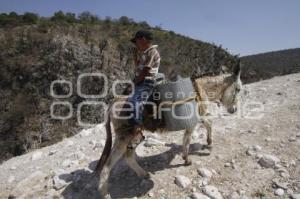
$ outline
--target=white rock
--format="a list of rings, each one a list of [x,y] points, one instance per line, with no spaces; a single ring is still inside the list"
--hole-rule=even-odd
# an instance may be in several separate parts
[[[180,176],[176,176],[175,179],[175,183],[179,186],[183,188],[184,188],[188,187],[191,183],[190,179],[182,175],[178,175]]]
[[[54,170],[53,171],[53,175],[60,175],[65,173],[67,172],[63,169],[59,168]]]
[[[79,151],[75,154],[77,160],[82,160],[86,159],[86,156],[83,152]]]
[[[13,176],[11,176],[9,177],[7,182],[10,183],[14,182],[15,181],[15,177]]]
[[[300,194],[292,194],[291,197],[293,199],[300,199]]]
[[[96,144],[96,141],[95,140],[91,140],[90,142],[89,140],[89,144],[93,146],[93,148]]]
[[[261,154],[256,154],[255,158],[258,159],[262,158],[264,156]]]
[[[26,198],[21,196],[25,194],[32,193],[33,188],[39,186],[44,182],[46,177],[48,175],[40,171],[36,171],[30,174],[30,175],[26,177],[22,180],[18,182],[16,187],[15,188],[13,192],[13,194],[20,197],[16,197],[19,198]]]
[[[195,131],[192,133],[192,139],[196,140],[197,139],[200,137],[199,133]]]
[[[100,140],[100,142],[99,142],[103,148],[105,146],[106,140]]]
[[[152,133],[147,135],[147,139],[150,138],[157,139],[158,140],[162,137],[157,133]]]
[[[283,167],[281,164],[276,164],[274,167],[274,169],[280,170],[284,168]]]
[[[101,140],[100,142],[95,143],[94,148],[94,149],[99,148],[103,148],[105,145],[105,140]]]
[[[251,130],[246,131],[250,134],[255,134],[257,132],[253,130]]]
[[[53,155],[58,152],[57,151],[57,150],[50,150],[49,152],[49,156]]]
[[[84,151],[85,149],[86,148],[82,146],[78,149],[81,151]]]
[[[257,152],[261,151],[262,147],[258,145],[252,145],[254,146],[249,146],[246,152],[246,154],[252,156],[257,154]]]
[[[16,170],[16,166],[13,166],[9,169],[12,170]]]
[[[165,194],[167,192],[163,189],[160,189],[158,192],[161,194]]]
[[[55,190],[58,190],[64,187],[68,184],[65,180],[61,179],[60,179],[58,175],[57,175],[53,177],[53,186]]]
[[[296,137],[291,137],[287,140],[290,142],[295,142],[296,141]]]
[[[196,192],[192,194],[191,197],[193,199],[211,199],[209,197],[201,193],[198,193]]]
[[[288,178],[289,177],[289,173],[287,169],[283,167],[279,167],[279,168],[275,170],[279,172],[281,177]]]
[[[94,134],[100,134],[105,132],[105,123],[104,122],[100,124],[99,124],[94,127],[92,131],[93,131]]]
[[[296,167],[297,165],[296,161],[295,160],[291,160],[290,164],[291,166]]]
[[[87,137],[91,135],[92,131],[89,129],[85,129],[81,131],[80,134],[81,137]]]
[[[240,189],[239,191],[238,189],[238,194],[241,195],[245,195],[246,194],[246,190],[242,189]]]
[[[223,199],[222,195],[221,194],[216,187],[209,185],[208,185],[204,187],[203,192],[208,196],[213,199]]]
[[[202,161],[196,161],[195,163],[196,165],[200,165],[204,162]]]
[[[72,162],[70,159],[67,159],[63,161],[62,166],[65,167],[70,167]]]
[[[207,178],[211,178],[212,176],[212,172],[209,170],[205,168],[200,168],[197,170],[199,174],[203,177]]]
[[[254,151],[250,148],[248,148],[246,152],[247,155],[252,156],[256,155],[256,152]]]
[[[268,137],[264,139],[266,140],[264,141],[270,142],[273,140],[269,137]]]
[[[51,189],[48,191],[47,192],[45,195],[45,199],[50,199],[59,198],[59,195],[56,190],[52,189]]]
[[[68,140],[68,142],[67,140],[65,146],[68,147],[72,146],[73,144],[74,146],[74,142],[72,140]]]
[[[286,193],[291,196],[293,194],[293,190],[289,188],[286,190]],[[299,199],[300,199],[300,198],[299,197]]]
[[[148,147],[160,145],[165,145],[165,142],[159,140],[149,137],[145,142],[144,146]]]
[[[209,184],[210,179],[208,178],[202,178],[204,179],[200,179],[198,182],[198,184],[199,188],[200,188]]]
[[[32,161],[37,160],[41,158],[43,154],[41,151],[36,151],[38,152],[34,152],[31,157],[31,159]]]
[[[218,174],[216,170],[212,169],[211,170],[214,175],[217,175]]]
[[[240,195],[236,192],[234,192],[230,194],[228,198],[231,199],[240,199]]]
[[[148,193],[149,197],[153,197],[154,196],[153,192],[150,192]]]
[[[274,179],[272,180],[274,184],[273,184],[275,188],[280,188],[285,190],[289,189],[288,188],[289,183],[285,182],[280,182],[279,179]]]
[[[280,159],[272,155],[264,154],[266,155],[264,155],[259,159],[258,163],[262,166],[266,168],[273,168],[276,164],[280,162]]]
[[[280,188],[279,188],[277,189],[276,189],[274,193],[276,194],[274,195],[280,196],[284,195],[284,190]]]
[[[226,167],[231,167],[231,163],[229,162],[227,162],[223,165]]]
[[[288,172],[288,171],[284,172],[280,172],[280,176],[284,178],[289,178],[290,176]]]
[[[72,165],[76,165],[74,166],[79,165],[79,160],[75,160],[71,161],[70,167]]]

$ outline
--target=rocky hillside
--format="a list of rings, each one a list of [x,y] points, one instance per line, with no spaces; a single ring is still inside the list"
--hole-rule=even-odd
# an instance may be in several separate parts
[[[87,73],[102,73],[108,76],[108,95],[100,99],[91,99],[89,100],[108,102],[113,98],[111,90],[113,81],[131,79],[133,74],[132,53],[133,45],[128,41],[138,29],[149,29],[154,33],[155,43],[159,45],[159,50],[162,56],[161,69],[170,73],[169,67],[183,76],[199,76],[206,73],[219,73],[221,64],[232,68],[237,58],[231,55],[220,47],[204,42],[191,39],[177,34],[171,31],[162,30],[158,27],[152,28],[145,22],[136,22],[125,16],[118,19],[105,18],[101,19],[91,13],[85,12],[77,16],[72,13],[57,12],[53,16],[48,18],[40,17],[32,13],[20,15],[13,12],[8,14],[0,14],[0,137],[0,162],[11,157],[22,154],[31,150],[55,143],[63,138],[77,133],[79,128],[76,115],[78,108],[78,104],[87,100],[77,94],[77,81],[80,74]],[[53,102],[62,102],[70,102],[73,109],[71,118],[66,120],[55,120],[50,117],[50,108]],[[85,122],[94,124],[102,121],[102,109],[98,106],[84,106],[81,110],[81,119]],[[103,79],[95,77],[83,78],[81,91],[85,94],[97,94],[103,91]],[[50,95],[50,84],[55,80],[66,80],[71,82],[71,88],[66,84],[56,84],[53,88],[56,95],[67,95],[73,88],[73,93],[65,99],[59,99]],[[55,115],[67,116],[70,108],[64,106],[56,106],[54,111]],[[117,88],[118,93],[124,88]]]
[[[241,57],[241,59],[244,65],[243,69],[242,78],[244,83],[254,82],[263,79],[267,79],[276,76],[283,75],[300,72],[300,48],[295,48],[297,49],[292,49],[276,51]]]
[[[201,144],[205,143],[205,130],[200,126],[193,134],[190,152],[193,165],[184,167],[181,155],[182,132],[167,133],[162,135],[146,133],[146,141],[140,144],[137,151],[139,161],[143,168],[151,172],[151,179],[142,181],[122,160],[112,172],[110,191],[112,198],[151,198],[180,199],[184,198],[203,199],[220,199],[224,198],[235,199],[253,199],[300,198],[300,158],[299,154],[300,146],[300,73],[286,76],[277,77],[245,86],[238,112],[234,115],[225,114],[218,108],[219,112],[214,112],[213,116],[213,148],[211,152],[201,149]],[[53,198],[74,199],[97,198],[94,182],[90,180],[92,170],[95,166],[102,151],[105,139],[103,123],[92,128],[84,130],[76,135],[51,146],[45,147],[7,161],[0,165],[0,198]]]

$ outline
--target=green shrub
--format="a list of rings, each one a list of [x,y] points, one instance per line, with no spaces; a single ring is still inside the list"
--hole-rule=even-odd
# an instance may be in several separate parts
[[[23,18],[23,23],[30,24],[37,24],[38,20],[39,20],[39,16],[38,15],[34,13],[27,12],[23,15],[22,20]]]

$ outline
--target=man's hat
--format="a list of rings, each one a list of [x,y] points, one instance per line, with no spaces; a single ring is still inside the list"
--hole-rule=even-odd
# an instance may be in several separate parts
[[[136,39],[144,37],[145,38],[148,40],[152,40],[153,38],[152,33],[148,31],[144,30],[140,30],[138,31],[137,31],[134,37],[130,40],[132,43],[136,43]]]

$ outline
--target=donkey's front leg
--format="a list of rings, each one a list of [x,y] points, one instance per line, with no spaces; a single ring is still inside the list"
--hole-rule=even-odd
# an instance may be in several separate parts
[[[150,177],[149,173],[144,170],[138,163],[136,160],[135,155],[136,157],[135,148],[127,148],[127,150],[124,157],[126,162],[130,168],[134,170],[139,177],[144,178],[148,178]]]
[[[193,128],[189,128],[187,129],[186,129],[183,139],[183,158],[185,161],[185,165],[191,165],[192,163],[192,162],[188,157],[190,143],[191,139],[191,135],[193,131]]]

